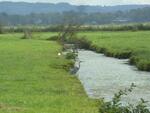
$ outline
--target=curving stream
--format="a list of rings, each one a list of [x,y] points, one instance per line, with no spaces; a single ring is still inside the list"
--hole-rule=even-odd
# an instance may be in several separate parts
[[[78,76],[84,87],[88,95],[92,98],[104,98],[107,100],[106,101],[111,99],[113,97],[114,93],[118,92],[121,89],[127,88],[133,83],[137,86],[132,93],[131,93],[127,96],[123,97],[123,102],[127,103],[128,102],[129,102],[133,104],[140,100],[140,98],[142,98],[148,101],[150,101],[150,72],[145,72],[137,71],[137,69],[133,66],[128,65],[128,60],[122,60],[114,58],[107,57],[102,54],[99,54],[91,51],[83,50],[79,50],[79,52],[78,56],[80,61],[82,61],[80,70],[78,72]]]

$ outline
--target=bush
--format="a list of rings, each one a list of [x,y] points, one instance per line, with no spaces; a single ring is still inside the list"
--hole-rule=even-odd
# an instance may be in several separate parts
[[[81,44],[80,43],[80,47],[86,49],[90,49],[91,43],[93,43],[89,41],[84,38],[82,38],[79,40]]]
[[[81,38],[79,38],[74,41],[74,43],[79,47],[77,48],[84,49],[90,49],[91,47],[91,41],[89,41],[83,37]]]
[[[125,95],[127,95],[128,92],[132,92],[132,91],[135,86],[133,83],[129,89],[126,88],[125,90],[121,90],[117,93],[115,94],[112,100],[113,101],[106,102],[105,103],[103,99],[102,105],[101,103],[99,110],[99,113],[150,113],[150,112],[146,105],[144,104],[148,103],[142,99],[141,100],[136,106],[135,106],[131,104],[126,105],[128,106],[123,106],[121,103],[121,97]]]
[[[70,52],[66,54],[66,59],[75,59],[77,56],[75,53],[71,52]]]
[[[31,31],[27,31],[29,30],[25,31],[24,30],[24,34],[22,38],[23,39],[32,39],[32,35]]]

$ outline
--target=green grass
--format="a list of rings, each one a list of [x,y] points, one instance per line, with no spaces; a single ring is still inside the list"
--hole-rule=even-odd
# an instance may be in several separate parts
[[[83,88],[81,84],[77,78],[71,75],[63,69],[63,66],[68,64],[70,62],[63,57],[58,57],[57,54],[61,48],[56,42],[52,42],[43,40],[49,38],[50,35],[54,35],[51,33],[34,33],[34,38],[29,40],[20,38],[24,35],[22,34],[15,34],[6,34],[0,35],[0,113],[97,113],[98,106],[97,108],[98,103],[94,100],[89,99],[85,93]]]
[[[103,52],[105,55],[113,57],[122,58],[130,58],[130,62],[131,64],[135,64],[140,70],[150,71],[150,31],[139,31],[135,32],[129,31],[125,31],[127,32],[86,32],[80,33],[81,36],[85,35],[87,39],[88,40],[92,42],[92,46],[91,49],[93,49],[98,52]]]

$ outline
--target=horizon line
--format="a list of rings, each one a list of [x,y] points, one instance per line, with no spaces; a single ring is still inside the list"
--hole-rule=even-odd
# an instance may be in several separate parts
[[[131,4],[133,3],[129,4],[123,4],[109,5],[96,5],[92,4],[94,5],[90,4],[75,4],[67,2],[59,2],[55,3],[51,2],[32,2],[18,1],[0,1],[0,3],[4,2],[17,3],[23,3],[36,4],[55,4],[55,5],[59,4],[63,4],[64,3],[65,4],[79,6],[99,6],[103,7],[112,6],[119,6],[132,5],[150,5],[150,3],[148,4]]]

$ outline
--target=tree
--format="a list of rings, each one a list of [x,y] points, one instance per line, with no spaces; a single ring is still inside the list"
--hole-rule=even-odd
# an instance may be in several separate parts
[[[30,29],[26,29],[24,30],[24,34],[22,38],[23,39],[32,39],[32,33]]]

